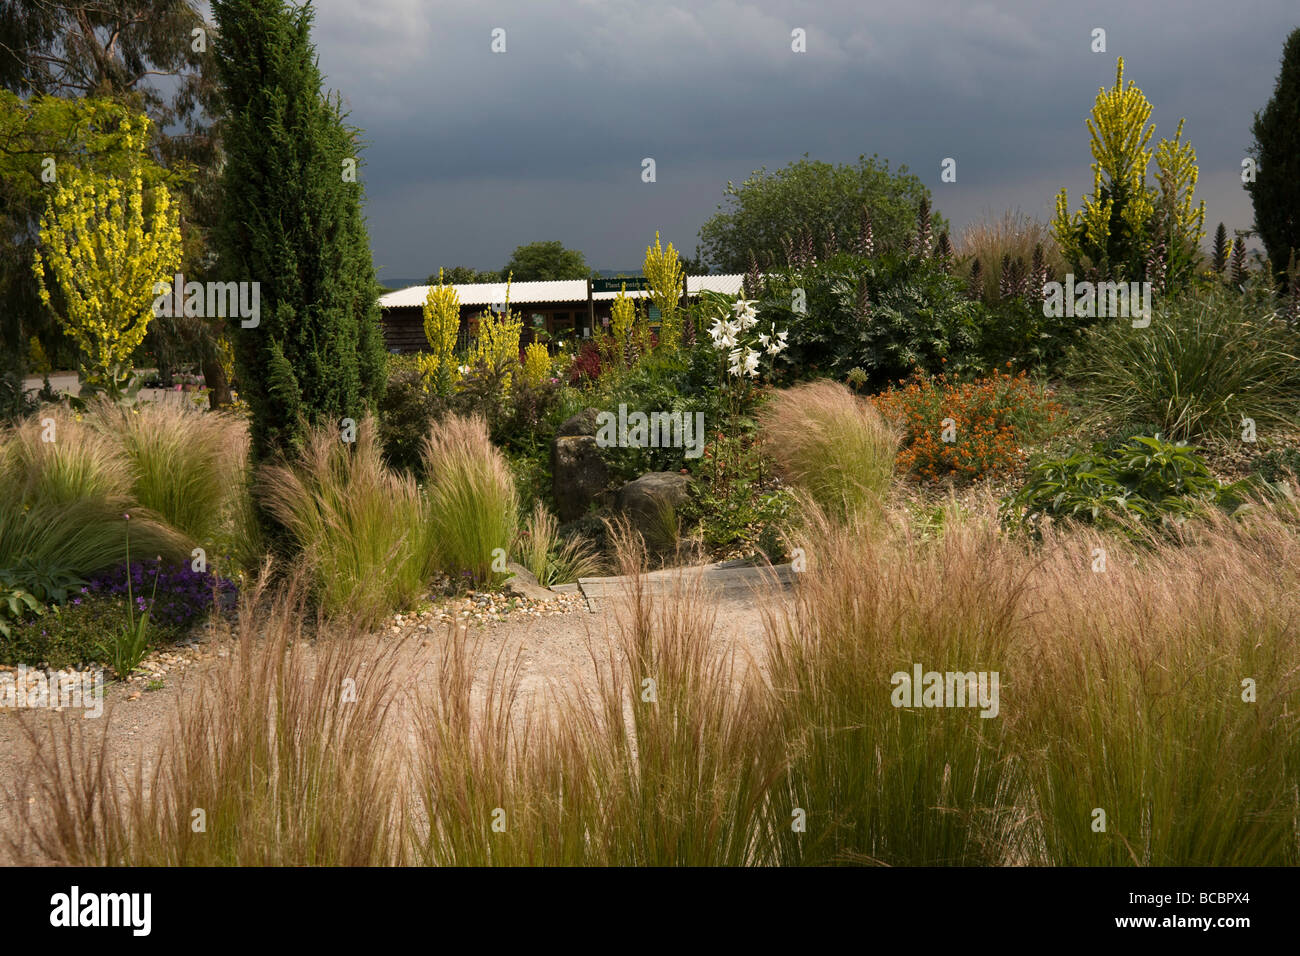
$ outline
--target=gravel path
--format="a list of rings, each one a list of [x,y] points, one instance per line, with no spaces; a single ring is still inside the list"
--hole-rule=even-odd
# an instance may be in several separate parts
[[[559,685],[593,676],[592,653],[604,656],[616,636],[618,601],[602,601],[593,614],[580,595],[560,595],[545,604],[484,596],[438,606],[424,613],[396,617],[386,628],[395,635],[410,634],[402,647],[402,665],[417,680],[433,665],[439,642],[446,639],[450,620],[465,622],[484,642],[479,667],[485,678],[500,653],[520,655],[522,665],[521,702],[545,703]],[[10,788],[26,774],[36,754],[23,722],[43,740],[51,730],[62,733],[72,721],[80,724],[91,747],[99,747],[107,729],[109,757],[130,774],[143,761],[145,770],[165,740],[178,705],[186,700],[207,670],[227,664],[229,646],[202,633],[187,645],[168,648],[148,660],[143,672],[128,682],[107,682],[104,692],[104,716],[87,720],[79,710],[0,708],[0,834],[19,833]],[[727,591],[709,599],[717,614],[714,635],[718,648],[734,647],[743,655],[758,658],[763,635],[760,611],[750,595]],[[0,838],[0,865],[40,862],[29,843],[17,858]]]

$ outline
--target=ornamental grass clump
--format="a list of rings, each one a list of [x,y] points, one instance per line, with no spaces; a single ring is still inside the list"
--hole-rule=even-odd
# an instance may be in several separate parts
[[[513,478],[502,452],[490,442],[486,421],[480,416],[463,417],[452,413],[434,424],[424,443],[423,458],[427,477],[425,511],[427,524],[445,570],[455,575],[464,575],[474,584],[490,583],[502,568],[495,568],[497,553],[508,554],[514,541],[519,502]]]
[[[804,529],[794,539],[808,560],[791,601],[771,600],[764,606],[768,677],[773,693],[773,719],[788,763],[770,800],[764,859],[779,864],[998,865],[1017,860],[1024,834],[1025,775],[1007,732],[1007,709],[1016,705],[1019,673],[1013,662],[1013,644],[1026,633],[1027,564],[1020,550],[998,536],[996,522],[954,519],[937,540],[881,535],[878,523],[855,518],[848,523],[808,504]],[[921,700],[922,686],[911,687],[917,670],[955,676],[954,699]],[[898,703],[898,695],[907,688],[918,698]]]
[[[188,556],[192,547],[184,535],[169,527],[157,513],[140,507],[134,497],[132,470],[115,445],[83,416],[75,416],[64,410],[47,409],[0,435],[0,516],[0,569],[24,565],[83,576],[120,564],[126,560],[126,541],[123,531],[123,514],[133,514],[132,532],[137,550],[178,561]]]
[[[394,609],[409,607],[422,595],[437,566],[436,541],[419,488],[409,475],[392,473],[384,464],[372,418],[361,420],[353,442],[342,441],[338,430],[328,427],[315,429],[295,463],[262,468],[257,493],[264,506],[291,534],[321,609],[330,617],[345,615],[363,625],[373,625]]]
[[[521,564],[531,572],[542,586],[574,582],[583,577],[592,577],[601,573],[604,563],[592,544],[587,539],[577,536],[562,538],[558,535],[559,521],[540,501],[536,501],[532,513],[525,519],[514,550]]]
[[[775,393],[759,414],[760,436],[783,479],[807,492],[810,499],[829,514],[842,518],[879,513],[890,485],[899,435],[872,407],[841,384],[822,379]]]
[[[1014,701],[1007,709],[1017,750],[1029,759],[1033,784],[1028,797],[1040,834],[1030,860],[1070,866],[1295,866],[1300,860],[1296,781],[1300,765],[1300,542],[1295,521],[1281,512],[1261,511],[1236,519],[1212,514],[1183,528],[1178,538],[1135,548],[1120,538],[1080,531],[1048,536],[1034,574],[1033,633],[1023,645]]]
[[[1212,289],[1199,294],[1156,303],[1149,327],[1133,328],[1129,321],[1109,322],[1091,330],[1069,358],[1066,375],[1077,382],[1083,397],[1098,415],[1125,422],[1151,422],[1173,441],[1211,438],[1234,441],[1277,427],[1288,428],[1300,419],[1300,339],[1268,301],[1221,289]]]
[[[760,851],[769,785],[778,778],[782,758],[775,735],[766,732],[762,682],[748,682],[735,654],[719,642],[699,577],[677,576],[662,595],[652,598],[645,585],[646,553],[640,540],[623,528],[614,530],[621,570],[634,576],[618,606],[614,633],[607,648],[591,647],[595,679],[559,688],[544,709],[525,702],[520,656],[502,653],[485,660],[483,646],[457,630],[443,643],[432,692],[421,695],[414,761],[419,802],[410,837],[418,861],[438,865],[742,865],[766,862]]]
[[[592,861],[601,865],[692,866],[736,866],[767,862],[761,853],[770,791],[781,776],[785,753],[771,723],[767,690],[752,660],[723,637],[706,584],[698,574],[678,572],[654,594],[645,575],[649,557],[640,536],[621,523],[610,528],[616,559],[626,587],[615,605],[615,632],[606,650],[598,653],[594,693],[582,693],[567,704],[577,738],[592,756]]]
[[[139,504],[160,514],[168,524],[208,550],[233,506],[232,493],[242,490],[241,476],[246,463],[248,442],[245,424],[233,415],[217,412],[204,412],[169,403],[143,405],[128,409],[104,405],[97,408],[91,421],[105,431],[119,448],[131,471],[133,497]]]
[[[6,835],[15,852],[66,865],[145,866],[375,866],[401,863],[400,754],[389,719],[401,680],[396,661],[401,642],[371,640],[351,630],[336,632],[318,620],[309,634],[304,595],[293,581],[274,599],[259,588],[245,594],[236,637],[225,665],[205,671],[193,693],[181,698],[162,744],[149,762],[136,761],[133,770],[112,752],[116,736],[107,728],[96,742],[83,721],[22,725],[36,760],[12,790],[23,826]]]

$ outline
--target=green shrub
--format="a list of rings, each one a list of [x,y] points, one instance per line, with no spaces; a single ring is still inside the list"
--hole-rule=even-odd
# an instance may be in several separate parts
[[[1266,482],[1274,484],[1286,481],[1295,482],[1300,476],[1300,447],[1284,447],[1269,450],[1258,458],[1253,467],[1253,472]]]
[[[10,622],[42,615],[49,604],[63,604],[72,592],[86,584],[83,578],[59,568],[42,566],[27,558],[22,558],[12,567],[0,567],[0,636],[9,637],[11,633]]]
[[[422,476],[423,465],[421,455],[423,442],[435,417],[438,401],[436,397],[424,388],[422,375],[417,369],[390,362],[387,387],[380,406],[379,433],[386,460],[391,467],[404,470],[418,477]]]
[[[1137,436],[1120,445],[1095,444],[1090,451],[1076,453],[1065,458],[1044,460],[1035,464],[1023,489],[1004,501],[1004,513],[1009,521],[1036,528],[1044,517],[1134,530],[1138,526],[1156,528],[1195,514],[1212,505],[1227,511],[1244,501],[1241,485],[1221,485],[1211,474],[1202,459],[1185,443],[1172,443],[1157,437]]]
[[[1185,297],[1156,304],[1149,328],[1133,328],[1130,319],[1107,322],[1088,331],[1068,360],[1067,375],[1077,381],[1082,397],[1100,413],[1117,419],[1151,421],[1173,440],[1214,437],[1224,439],[1239,437],[1246,417],[1261,430],[1269,425],[1293,425],[1300,416],[1300,341],[1261,297],[1246,297],[1228,290],[1211,289],[1199,297]]]
[[[514,540],[519,504],[512,476],[501,452],[490,443],[486,422],[478,416],[467,418],[452,414],[435,424],[424,443],[424,459],[427,478],[427,521],[446,571],[466,576],[474,585],[489,582],[494,579],[494,553],[498,548],[508,554]]]
[[[707,547],[717,549],[745,548],[758,550],[777,561],[783,554],[782,536],[790,525],[794,500],[789,490],[773,481],[774,465],[762,453],[760,444],[749,433],[738,435],[721,435],[709,444],[702,458],[695,465],[691,496],[684,510],[686,519],[698,526],[699,536]]]
[[[38,616],[43,613],[43,605],[34,595],[17,585],[0,579],[0,637],[8,638],[12,635],[10,621],[19,621],[28,616]]]
[[[761,316],[790,331],[784,366],[799,375],[828,374],[842,379],[852,368],[862,369],[872,390],[897,381],[919,368],[930,372],[976,370],[982,366],[976,352],[987,313],[982,305],[966,297],[964,284],[933,259],[891,254],[868,258],[843,253],[800,271],[792,270],[768,276],[759,308]],[[806,315],[795,308],[796,289],[803,289]]]
[[[338,431],[330,426],[313,430],[296,463],[262,468],[258,494],[267,509],[293,536],[321,607],[330,616],[346,614],[361,625],[373,625],[394,609],[409,607],[421,596],[436,568],[436,552],[419,489],[411,476],[392,474],[383,463],[372,418],[361,420],[353,443],[342,442]]]
[[[656,412],[679,413],[691,421],[692,437],[702,444],[707,436],[694,430],[697,413],[703,414],[705,434],[720,431],[728,414],[723,408],[716,351],[697,343],[695,348],[669,355],[655,351],[645,356],[621,376],[602,378],[590,397],[591,406],[616,416],[622,403],[629,413],[639,411],[646,414]],[[625,481],[653,471],[678,471],[699,461],[686,458],[686,448],[660,447],[610,447],[602,449],[602,455],[614,476]]]
[[[126,596],[90,592],[74,594],[67,603],[50,607],[41,615],[27,617],[11,625],[9,635],[0,641],[0,664],[10,666],[22,664],[59,669],[95,664],[111,665],[111,643],[131,618]],[[173,626],[159,619],[150,619],[147,642],[152,646],[173,642],[184,636],[185,629]]]
[[[42,605],[53,603],[63,604],[73,592],[86,584],[86,580],[59,567],[42,566],[29,558],[19,559],[13,567],[0,569],[0,586],[22,591],[31,595]]]

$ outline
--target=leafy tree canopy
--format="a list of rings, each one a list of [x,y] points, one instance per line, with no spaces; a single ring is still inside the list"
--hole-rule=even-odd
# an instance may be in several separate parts
[[[454,266],[433,271],[426,280],[425,285],[439,285],[439,276],[441,272],[443,282],[449,285],[455,285],[485,283],[493,283],[500,280],[499,272],[478,270],[467,266]]]
[[[560,241],[538,241],[517,247],[506,266],[500,271],[500,280],[512,275],[514,282],[555,280],[588,278],[592,273],[581,251],[566,249]]]
[[[728,181],[724,202],[700,230],[703,257],[722,273],[744,272],[750,265],[751,257],[760,264],[784,262],[783,243],[809,233],[818,249],[850,239],[860,232],[864,208],[869,210],[876,244],[902,250],[913,235],[919,202],[930,195],[924,184],[903,166],[892,172],[887,161],[861,156],[856,164],[830,164],[805,157],[771,174],[761,167],[740,185]],[[946,221],[936,214],[931,223],[936,235],[948,229]]]

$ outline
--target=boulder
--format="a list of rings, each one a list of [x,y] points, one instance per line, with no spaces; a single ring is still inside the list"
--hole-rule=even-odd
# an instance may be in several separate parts
[[[565,420],[559,427],[557,431],[557,437],[594,436],[597,432],[597,418],[599,410],[592,408],[586,408],[581,412]]]
[[[516,562],[508,562],[506,566],[512,576],[505,581],[504,586],[507,592],[521,598],[536,600],[549,600],[555,598],[555,593],[540,585],[536,577],[528,570]]]
[[[660,514],[665,505],[679,510],[689,499],[692,480],[689,476],[676,472],[651,472],[643,475],[623,485],[616,494],[615,506],[650,543],[662,536]]]
[[[590,435],[556,437],[553,447],[553,492],[557,514],[561,522],[572,521],[584,515],[597,495],[603,491],[609,479],[609,473],[594,436]]]

